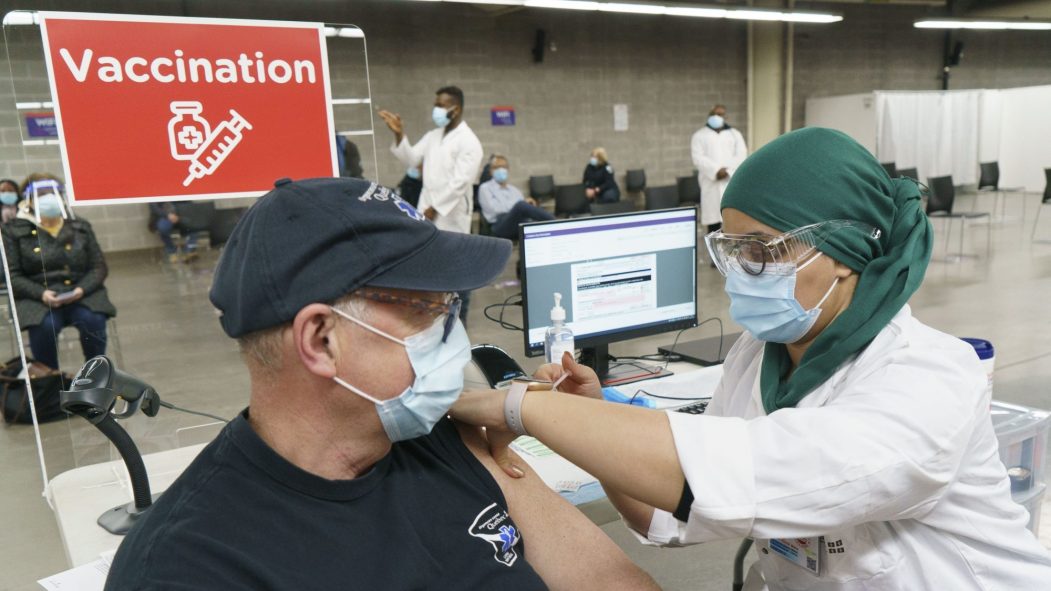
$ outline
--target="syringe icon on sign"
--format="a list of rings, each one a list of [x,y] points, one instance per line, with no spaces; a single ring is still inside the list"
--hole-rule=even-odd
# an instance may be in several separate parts
[[[242,116],[231,108],[231,118],[220,123],[197,150],[190,159],[189,174],[183,182],[183,186],[188,186],[193,180],[202,178],[213,173],[229,154],[242,140],[244,128],[252,129],[252,125]]]

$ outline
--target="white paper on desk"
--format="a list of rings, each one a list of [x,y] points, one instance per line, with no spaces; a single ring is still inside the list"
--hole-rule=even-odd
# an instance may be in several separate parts
[[[549,487],[560,492],[565,491],[574,492],[582,486],[594,482],[598,482],[596,478],[557,454],[551,454],[546,456],[538,457],[527,455],[521,455],[522,459],[528,464]]]
[[[641,396],[649,393],[665,397],[676,398],[680,400],[670,400],[662,398],[651,397],[658,409],[676,407],[703,398],[710,398],[714,392],[722,376],[722,366],[717,366],[684,372],[662,378],[634,383],[618,388],[629,397],[637,393]]]
[[[38,581],[43,588],[49,591],[103,591],[115,550],[101,554],[99,559]]]

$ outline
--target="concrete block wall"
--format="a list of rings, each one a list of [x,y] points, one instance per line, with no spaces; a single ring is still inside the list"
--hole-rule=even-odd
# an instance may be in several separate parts
[[[935,13],[932,8],[905,6],[855,6],[840,4],[808,4],[807,8],[835,10],[844,14],[844,21],[826,26],[797,26],[795,30],[795,47],[793,107],[793,128],[804,124],[806,98],[870,92],[874,90],[941,90],[941,72],[945,39],[944,31],[915,29],[912,22]],[[1046,32],[1002,31],[961,31],[953,35],[965,44],[962,63],[951,70],[950,89],[999,88],[1051,84],[1051,34]]]
[[[487,153],[502,152],[511,157],[511,181],[524,188],[530,174],[552,174],[559,183],[577,183],[591,147],[606,146],[621,181],[628,168],[646,168],[650,186],[669,184],[692,171],[688,143],[715,101],[727,104],[730,122],[746,132],[746,24],[736,22],[552,10],[499,9],[395,0],[316,0],[307,4],[272,0],[229,0],[219,3],[202,0],[36,0],[37,9],[265,19],[318,20],[359,25],[366,33],[373,105],[400,113],[413,140],[432,127],[429,116],[434,90],[445,84],[459,84],[466,93],[466,119],[480,138]],[[933,9],[902,6],[856,6],[838,3],[824,6],[845,13],[846,21],[829,26],[796,26],[793,126],[802,126],[805,98],[890,89],[938,89],[943,39],[941,32],[915,30],[911,22]],[[964,62],[953,71],[952,88],[1001,87],[1051,83],[1051,35],[1044,33],[968,33],[960,35],[966,44]],[[19,88],[19,96],[47,93],[36,30],[27,27],[7,37],[13,68],[0,67],[0,175],[19,179],[32,170],[61,171],[56,146],[22,148],[10,80]],[[360,106],[335,107],[337,130],[376,128],[375,157],[368,136],[357,138],[367,173],[388,185],[396,184],[404,171],[388,150],[391,136],[372,109]],[[116,208],[84,208],[81,214],[95,222],[106,250],[135,249],[158,244],[146,231],[146,206],[129,205]],[[364,63],[360,40],[335,39],[329,42],[334,97],[349,98],[365,96],[359,82]],[[513,127],[492,127],[488,110],[495,105],[514,105],[518,124]],[[613,104],[629,104],[630,131],[613,132]],[[535,65],[530,54],[537,28],[547,31],[544,63]],[[0,0],[2,13],[18,7],[12,0]]]

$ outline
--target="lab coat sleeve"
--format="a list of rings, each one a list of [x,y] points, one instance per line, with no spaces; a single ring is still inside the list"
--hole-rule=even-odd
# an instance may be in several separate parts
[[[445,216],[450,214],[456,206],[459,200],[470,194],[473,183],[477,180],[484,156],[480,142],[472,135],[461,139],[462,143],[458,146],[448,183],[443,187],[437,187],[431,193],[431,205],[440,215]]]
[[[703,177],[711,181],[716,181],[716,175],[722,166],[712,158],[707,152],[704,140],[704,135],[700,130],[693,135],[691,142],[691,157],[695,167]]]
[[[732,175],[748,156],[747,145],[741,133],[737,129],[732,130],[735,136],[735,147],[732,162],[727,166],[728,172]]]
[[[418,168],[422,162],[431,134],[425,134],[415,145],[411,144],[408,139],[407,135],[403,135],[400,143],[396,144],[392,144],[391,151],[394,156],[402,163],[405,168]]]
[[[667,516],[655,515],[649,532],[652,542],[674,545],[748,536],[764,539],[815,536],[861,523],[922,517],[932,509],[955,476],[976,421],[988,419],[988,398],[982,396],[981,373],[962,371],[959,365],[948,368],[930,352],[918,355],[930,366],[889,363],[839,395],[827,406],[786,409],[750,420],[668,412],[679,461],[695,498],[687,523],[669,521]]]

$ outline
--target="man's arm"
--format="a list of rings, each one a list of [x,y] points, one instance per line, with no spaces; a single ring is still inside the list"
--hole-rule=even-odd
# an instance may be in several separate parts
[[[506,475],[491,457],[481,429],[456,423],[466,446],[491,474],[501,488],[507,502],[509,513],[522,532],[526,543],[527,561],[552,590],[638,590],[659,589],[655,582],[626,556],[622,550],[591,521],[543,483],[537,474],[522,460],[515,462],[525,473],[523,478],[513,479]]]

